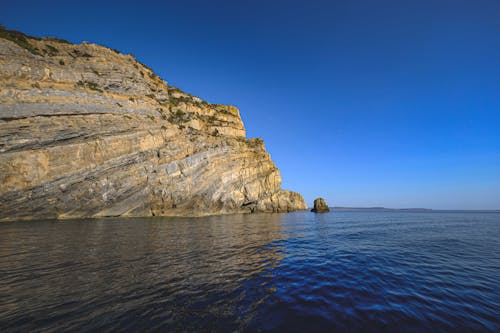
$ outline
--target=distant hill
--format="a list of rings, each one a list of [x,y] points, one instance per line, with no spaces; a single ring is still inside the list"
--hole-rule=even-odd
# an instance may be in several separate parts
[[[334,210],[347,210],[354,211],[352,210],[367,211],[432,211],[432,209],[422,208],[396,208],[376,207],[330,207]]]
[[[417,208],[397,208],[375,207],[330,207],[331,210],[338,211],[397,211],[424,212],[472,212],[495,213],[499,213],[500,210],[445,210],[439,209]]]

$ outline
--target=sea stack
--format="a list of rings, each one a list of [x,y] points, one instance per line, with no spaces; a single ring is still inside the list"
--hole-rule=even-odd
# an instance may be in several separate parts
[[[319,213],[328,212],[330,211],[328,206],[326,203],[325,199],[321,198],[318,198],[314,200],[314,207],[315,208],[311,209],[311,212]]]

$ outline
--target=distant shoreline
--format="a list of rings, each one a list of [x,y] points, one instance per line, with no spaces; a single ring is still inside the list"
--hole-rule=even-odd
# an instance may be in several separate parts
[[[397,208],[375,207],[330,207],[331,210],[342,211],[399,211],[422,212],[500,212],[500,210],[460,210],[440,209],[418,208]]]
[[[345,207],[339,206],[341,207],[330,207],[331,209],[338,210],[369,210],[374,211],[372,210],[385,211],[433,211],[433,209],[423,208],[396,208],[376,207]]]

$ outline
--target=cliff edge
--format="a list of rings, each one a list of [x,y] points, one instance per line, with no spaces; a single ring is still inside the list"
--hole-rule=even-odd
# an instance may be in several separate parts
[[[54,38],[37,38],[0,28],[0,220],[118,216],[196,216],[217,214],[257,212],[287,212],[307,208],[301,194],[281,189],[281,176],[266,150],[261,139],[248,139],[237,107],[209,103],[169,85],[151,70],[133,57],[99,45],[87,43],[73,44]]]

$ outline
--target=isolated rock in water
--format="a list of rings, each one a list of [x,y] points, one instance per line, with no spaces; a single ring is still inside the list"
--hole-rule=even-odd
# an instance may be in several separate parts
[[[321,198],[318,198],[314,200],[314,208],[310,211],[319,213],[320,212],[329,212],[329,208],[327,204],[326,203],[325,199]]]
[[[32,38],[21,33],[0,29],[0,221],[8,220],[116,216],[196,216],[218,214],[260,212],[286,212],[307,208],[301,194],[281,189],[281,176],[260,138],[248,139],[238,109],[233,106],[209,103],[169,85],[149,68],[130,56],[99,45],[86,43],[74,44],[53,38],[48,39]]]

